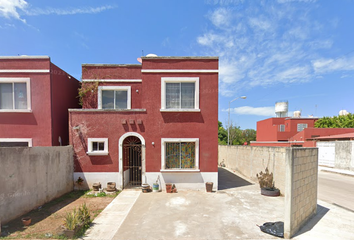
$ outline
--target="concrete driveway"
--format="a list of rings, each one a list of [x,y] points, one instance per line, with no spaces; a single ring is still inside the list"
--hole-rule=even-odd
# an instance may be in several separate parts
[[[257,185],[253,185],[245,180],[224,169],[220,169],[219,172],[221,179],[219,187],[221,190],[213,193],[209,193],[198,191],[180,191],[174,194],[168,194],[164,192],[140,194],[138,199],[113,239],[228,239],[270,239],[275,238],[260,231],[258,226],[268,221],[283,221],[284,207],[283,208],[284,201],[283,197],[272,198],[260,195],[260,190]]]
[[[126,240],[133,239],[242,239],[278,239],[260,231],[258,226],[266,222],[284,221],[284,197],[267,197],[260,195],[259,185],[255,185],[227,170],[219,168],[219,192],[207,193],[203,191],[182,191],[172,194],[163,192],[155,193],[142,193],[138,191],[124,190],[94,221],[93,225],[88,231],[85,239],[122,239]],[[293,237],[297,240],[310,239],[353,239],[354,233],[352,222],[354,218],[354,213],[340,207],[318,200],[317,215],[313,218]]]

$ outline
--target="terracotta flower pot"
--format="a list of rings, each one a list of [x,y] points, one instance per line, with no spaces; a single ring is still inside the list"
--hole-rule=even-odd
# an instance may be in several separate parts
[[[29,217],[25,217],[21,219],[24,226],[29,226],[31,223],[31,218]]]
[[[172,193],[172,184],[170,183],[166,183],[166,193]]]
[[[213,182],[206,182],[206,191],[208,192],[212,192],[213,184]]]

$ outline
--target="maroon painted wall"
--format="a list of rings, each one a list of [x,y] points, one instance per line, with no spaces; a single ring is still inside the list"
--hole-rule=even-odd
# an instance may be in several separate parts
[[[297,134],[297,124],[308,124],[308,128],[314,127],[314,123],[316,122],[317,118],[270,118],[257,122],[257,138],[256,136],[257,141],[287,141],[293,136]],[[279,129],[279,125],[285,125],[285,131],[280,133]]]
[[[52,132],[51,125],[51,108],[50,73],[0,73],[0,77],[23,77],[30,78],[31,92],[31,104],[32,112],[18,113],[0,112],[0,138],[32,138],[33,146],[51,146],[52,142],[51,133]],[[0,69],[42,69],[40,70],[50,69],[50,59],[47,57],[44,58],[37,59],[0,59]]]
[[[217,172],[218,148],[218,73],[138,73],[136,66],[132,66],[132,73],[129,73],[124,67],[123,74],[118,73],[122,68],[117,66],[115,69],[96,66],[89,66],[90,70],[83,70],[83,79],[87,79],[93,76],[98,76],[102,79],[117,79],[121,78],[142,79],[142,83],[118,83],[122,86],[132,86],[132,109],[147,109],[143,112],[122,112],[102,111],[80,112],[70,111],[70,140],[76,153],[75,171],[94,172],[118,172],[118,140],[125,132],[137,132],[144,137],[146,144],[146,172],[159,172],[161,168],[161,138],[199,138],[199,165],[202,172]],[[201,112],[161,112],[161,77],[199,77],[199,103]],[[143,58],[142,68],[157,69],[218,69],[218,58],[208,59],[149,59]],[[87,147],[87,138],[109,138],[109,156],[90,156],[86,155]],[[75,126],[80,126],[80,131],[71,129]],[[122,124],[122,120],[126,120],[128,124]],[[134,124],[129,124],[129,120],[134,120]],[[137,124],[137,120],[142,120],[142,124]],[[118,85],[105,83],[99,85]],[[83,65],[83,68],[87,69],[89,65]]]
[[[80,82],[61,69],[55,65],[51,63],[51,78],[52,112],[52,146],[59,146],[60,144],[58,139],[60,135],[62,141],[62,145],[69,145],[68,116],[68,108],[82,108],[79,104],[78,93],[78,89],[80,86]]]
[[[61,136],[64,145],[68,144],[68,115],[67,111],[69,107],[72,108],[78,107],[77,90],[79,83],[75,78],[67,79],[68,74],[50,62],[50,57],[35,58],[31,57],[15,57],[13,58],[4,58],[0,59],[0,69],[15,69],[48,70],[48,73],[0,73],[1,78],[7,77],[12,78],[16,78],[23,77],[30,78],[31,94],[31,112],[22,113],[18,112],[0,112],[0,138],[32,138],[32,142],[33,146],[52,146],[59,145],[58,137]]]

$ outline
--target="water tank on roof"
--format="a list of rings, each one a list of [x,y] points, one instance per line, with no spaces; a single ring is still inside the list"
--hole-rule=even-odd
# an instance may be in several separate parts
[[[151,54],[147,54],[146,57],[157,57],[157,55],[155,54],[149,53]]]
[[[294,111],[293,116],[295,118],[301,118],[301,111]]]
[[[348,110],[340,110],[339,113],[340,116],[344,116],[349,114],[350,113],[346,111]]]
[[[276,102],[275,105],[275,109],[276,117],[287,117],[288,113],[288,103],[287,101],[285,102]]]

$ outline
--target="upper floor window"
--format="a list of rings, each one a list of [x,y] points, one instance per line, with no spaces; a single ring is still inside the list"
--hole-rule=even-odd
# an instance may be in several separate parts
[[[131,109],[131,87],[129,86],[99,86],[98,89],[98,108],[101,109]]]
[[[11,112],[16,112],[29,111],[31,110],[30,97],[30,78],[0,78],[0,111]]]
[[[306,124],[297,124],[297,132],[300,132],[304,129],[308,127],[308,125]]]
[[[284,132],[285,130],[285,125],[281,124],[280,126],[279,124],[279,132]]]
[[[163,77],[161,80],[161,111],[199,111],[199,78],[197,77],[185,78],[187,77]]]

